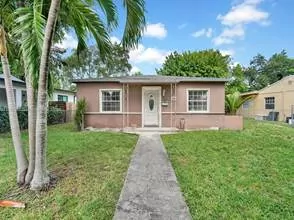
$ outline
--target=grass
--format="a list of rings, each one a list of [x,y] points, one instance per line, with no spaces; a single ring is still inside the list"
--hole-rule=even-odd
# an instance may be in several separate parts
[[[274,123],[245,120],[245,129],[242,131],[206,131],[190,132],[173,135],[167,135],[162,137],[175,171],[181,188],[192,215],[194,219],[294,219],[294,129],[288,126]]]
[[[19,200],[24,202],[28,205],[26,209],[0,208],[0,219],[111,219],[114,213],[116,203],[118,199],[129,163],[131,154],[137,140],[137,136],[118,133],[77,132],[73,130],[73,126],[69,124],[64,125],[50,126],[48,134],[48,166],[50,171],[60,179],[55,188],[47,192],[42,192],[37,194],[28,190],[19,190],[15,185],[16,180],[15,173],[15,159],[10,134],[0,134],[0,200],[10,198]],[[27,146],[27,135],[24,131],[22,138]]]

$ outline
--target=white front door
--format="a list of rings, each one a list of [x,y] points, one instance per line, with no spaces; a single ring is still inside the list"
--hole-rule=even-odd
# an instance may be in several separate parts
[[[160,122],[160,99],[161,91],[159,86],[159,88],[155,87],[156,88],[143,88],[143,119],[143,126],[155,126],[155,127],[160,125],[159,120]]]

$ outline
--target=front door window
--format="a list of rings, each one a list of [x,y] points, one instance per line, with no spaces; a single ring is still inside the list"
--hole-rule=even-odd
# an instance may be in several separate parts
[[[154,99],[153,95],[150,95],[149,98],[149,107],[150,111],[153,111],[154,107]]]

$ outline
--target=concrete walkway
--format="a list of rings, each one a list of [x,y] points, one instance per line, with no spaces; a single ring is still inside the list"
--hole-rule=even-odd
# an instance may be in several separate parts
[[[172,220],[191,219],[190,213],[184,200],[177,182],[175,174],[167,155],[159,134],[152,134],[144,133],[140,135],[127,175],[117,206],[114,218],[114,220],[126,220],[130,219],[139,220],[148,219],[157,220],[161,219],[168,220]]]

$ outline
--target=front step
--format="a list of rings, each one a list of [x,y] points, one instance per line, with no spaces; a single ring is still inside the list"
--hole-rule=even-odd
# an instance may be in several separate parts
[[[148,127],[140,128],[128,127],[123,129],[123,132],[128,133],[147,133],[145,132],[154,133],[175,133],[180,131],[182,131],[177,128],[173,127]]]

